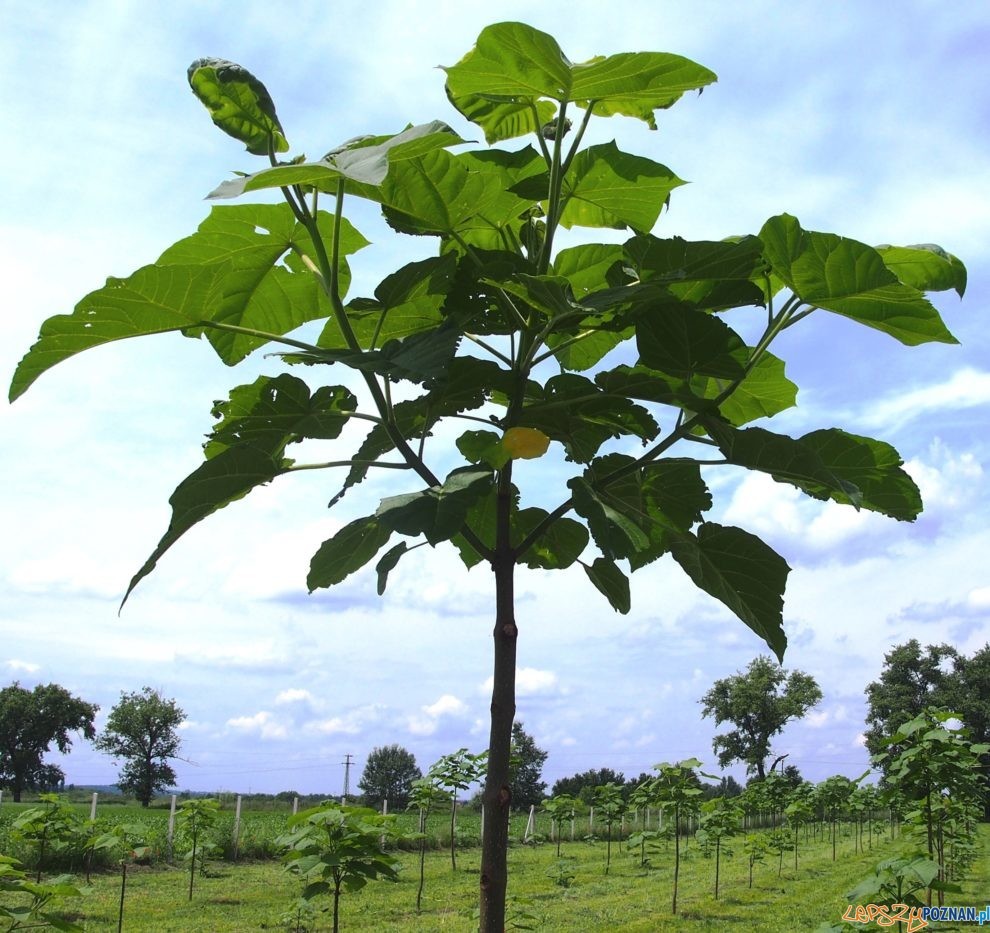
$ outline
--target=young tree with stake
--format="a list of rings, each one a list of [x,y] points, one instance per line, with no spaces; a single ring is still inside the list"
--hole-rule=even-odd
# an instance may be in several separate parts
[[[128,588],[127,595],[191,526],[259,486],[301,470],[347,470],[342,492],[357,487],[372,469],[401,470],[411,483],[323,543],[309,565],[309,589],[333,586],[376,558],[380,593],[395,566],[423,545],[453,544],[467,566],[486,563],[494,579],[494,666],[480,894],[482,929],[503,930],[517,639],[514,587],[517,566],[562,572],[577,565],[618,612],[631,610],[628,574],[668,554],[697,586],[727,606],[781,658],[785,645],[781,602],[789,568],[782,557],[747,531],[705,520],[713,501],[702,472],[722,466],[759,470],[812,496],[911,520],[921,509],[919,492],[889,445],[831,427],[794,438],[748,424],[794,406],[796,389],[770,348],[777,336],[811,314],[837,313],[910,344],[955,341],[923,291],[965,287],[965,270],[955,257],[935,247],[873,247],[803,227],[787,213],[770,218],[756,235],[696,243],[651,233],[673,190],[684,183],[668,167],[608,143],[582,147],[591,118],[630,117],[656,127],[655,113],[717,80],[713,72],[676,54],[648,52],[612,54],[574,65],[550,36],[521,23],[501,23],[485,28],[471,51],[445,71],[447,98],[492,144],[528,136],[525,148],[451,150],[465,142],[443,122],[409,127],[396,134],[352,139],[316,160],[278,158],[291,148],[267,89],[242,67],[221,60],[201,59],[189,69],[190,84],[217,124],[269,165],[220,184],[211,197],[222,200],[265,190],[281,191],[285,203],[216,207],[197,232],[170,247],[156,262],[85,297],[72,314],[52,317],[14,375],[10,398],[18,398],[44,370],[82,350],[121,338],[172,331],[208,340],[223,362],[233,365],[261,346],[278,349],[286,365],[310,364],[316,387],[284,371],[237,387],[213,409],[217,420],[205,446],[205,462],[176,487],[171,525]],[[397,233],[437,238],[437,255],[407,264],[383,280],[372,296],[344,301],[350,277],[346,257],[366,244],[344,215],[352,197],[374,201]],[[526,504],[514,464],[543,457],[551,446],[574,466],[565,488],[535,487],[544,505]],[[285,455],[291,443],[334,440],[355,419],[371,426],[354,455],[318,462]],[[628,229],[626,242],[555,246],[562,227]],[[471,422],[455,443],[464,463],[443,475],[452,451],[430,437],[452,418]],[[362,412],[351,389],[318,379],[333,366],[349,368],[362,381],[368,404]],[[758,331],[747,341],[725,321],[726,311],[743,308]]]

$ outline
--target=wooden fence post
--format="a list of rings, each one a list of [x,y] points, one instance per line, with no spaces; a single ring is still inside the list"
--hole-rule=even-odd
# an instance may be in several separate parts
[[[171,798],[170,813],[168,822],[167,837],[168,859],[172,862],[173,856],[173,847],[176,805],[177,796],[173,794]]]
[[[236,806],[233,827],[234,862],[238,859],[239,843],[239,836],[242,799],[241,795],[237,795],[236,800]]]
[[[90,821],[95,823],[96,817],[97,805],[98,793],[94,791],[92,794],[90,816]]]

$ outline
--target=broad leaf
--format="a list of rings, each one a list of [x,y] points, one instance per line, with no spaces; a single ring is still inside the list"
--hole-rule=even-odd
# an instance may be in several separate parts
[[[389,339],[400,339],[422,331],[434,330],[443,320],[440,310],[450,288],[456,264],[453,256],[447,255],[407,264],[384,279],[376,289],[374,299],[359,298],[351,301],[347,307],[348,317],[359,343],[366,348],[372,348]],[[340,332],[339,325],[331,319],[320,338],[319,346],[335,346]]]
[[[957,343],[942,321],[937,311],[918,289],[901,283],[887,267],[880,253],[863,243],[834,235],[803,230],[795,217],[785,214],[769,219],[760,232],[766,255],[777,275],[803,302],[843,315],[892,336],[904,344],[913,345],[929,342]]]
[[[617,244],[583,244],[561,250],[553,260],[553,274],[567,279],[575,297],[579,300],[588,293],[602,289],[611,284],[607,274],[623,257],[622,247]]]
[[[763,417],[770,417],[796,405],[797,386],[785,376],[785,365],[783,361],[769,352],[764,352],[729,396],[719,404],[719,412],[729,423],[738,426]],[[690,382],[692,393],[707,399],[717,399],[729,384],[727,380],[707,376],[693,378]],[[735,353],[740,362],[747,360],[751,351],[746,347]]]
[[[187,74],[190,87],[209,112],[214,123],[227,134],[245,143],[248,151],[256,155],[285,152],[289,149],[271,97],[264,85],[242,66],[222,59],[204,58],[195,61],[190,65]]]
[[[510,457],[502,445],[502,436],[494,431],[471,430],[462,434],[456,441],[457,449],[472,463],[486,463],[494,469],[500,469],[509,461]]]
[[[640,551],[644,551],[650,547],[650,539],[640,526],[623,512],[609,504],[605,496],[598,493],[583,477],[575,477],[568,481],[575,511],[586,519],[596,544],[604,556],[610,560],[628,558]]]
[[[508,22],[487,26],[479,36],[475,47],[454,66],[446,68],[448,98],[465,116],[482,126],[492,141],[531,131],[550,121],[555,111],[542,108],[528,120],[523,114],[539,107],[541,100],[573,101],[584,107],[593,102],[593,112],[604,116],[620,114],[642,119],[655,129],[654,110],[669,107],[686,91],[701,88],[716,80],[714,73],[682,57],[664,53],[626,53],[572,65],[552,36],[524,24]],[[485,108],[479,105],[479,98],[501,106]]]
[[[211,264],[226,263],[229,268],[222,283],[222,299],[203,311],[202,319],[277,335],[286,334],[305,322],[331,315],[329,304],[315,275],[300,262],[298,252],[315,261],[318,256],[307,229],[297,222],[287,204],[274,205],[259,204],[215,207],[193,235],[175,243],[158,260],[160,265],[195,263]],[[205,334],[222,360],[231,366],[268,341],[264,336],[207,329]],[[342,294],[347,292],[351,276],[345,258],[369,243],[347,220],[342,221],[339,237],[341,259],[337,283]],[[327,242],[332,237],[333,216],[321,211],[317,218],[320,234]]]
[[[307,438],[334,439],[338,437],[358,404],[356,398],[347,388],[340,386],[323,386],[311,394],[307,384],[287,373],[274,377],[260,376],[254,383],[234,388],[228,401],[215,403],[212,416],[221,420],[214,427],[205,446],[206,458],[211,458],[232,447],[246,444],[263,450],[274,456],[280,455],[288,444]]]
[[[682,535],[671,547],[673,556],[698,587],[721,601],[761,638],[782,662],[787,639],[782,628],[783,595],[787,576],[790,569],[783,559],[758,538],[740,529],[706,523],[701,525],[696,536],[690,533]]]
[[[227,264],[163,266],[156,265],[144,266],[126,279],[109,278],[105,286],[85,296],[76,306],[72,314],[52,316],[42,324],[38,340],[19,363],[12,379],[9,396],[14,401],[46,370],[81,351],[110,342],[131,337],[182,330],[202,322],[209,309],[220,301],[224,283],[230,270]]]
[[[588,462],[607,439],[631,434],[645,441],[653,440],[659,432],[659,426],[648,410],[621,396],[606,394],[594,383],[584,377],[572,374],[561,374],[548,380],[543,391],[543,399],[524,406],[519,416],[519,425],[538,428],[549,437],[564,444],[569,457],[580,462]]]
[[[492,471],[486,467],[465,467],[453,471],[441,485],[414,493],[388,497],[382,500],[376,514],[378,521],[390,530],[412,537],[423,535],[431,545],[450,539],[463,528],[469,508],[492,488]]]
[[[139,581],[152,571],[163,554],[189,529],[204,518],[245,495],[257,486],[266,483],[284,471],[282,459],[264,450],[245,444],[241,444],[223,451],[205,462],[178,485],[170,498],[172,517],[168,529],[151,555],[131,580],[124,597],[124,603]]]
[[[877,250],[886,265],[903,284],[911,286],[921,291],[937,291],[953,289],[963,298],[967,283],[967,272],[963,263],[956,257],[935,244],[921,244],[908,247],[878,246]]]
[[[392,532],[378,521],[373,515],[351,522],[322,544],[312,559],[307,579],[307,585],[310,592],[318,588],[335,585],[371,561],[388,541]]]
[[[351,193],[368,196],[367,187],[374,189],[383,182],[393,164],[423,155],[431,150],[465,142],[446,124],[436,120],[427,124],[412,126],[393,136],[364,136],[353,139],[332,150],[318,161],[276,166],[223,182],[209,194],[208,198],[235,198],[246,192],[296,185],[315,188],[334,193],[341,178],[347,181],[346,190]]]
[[[575,562],[588,544],[589,536],[587,528],[579,522],[564,516],[553,521],[548,527],[518,559],[520,563],[535,569],[565,569]],[[514,516],[512,526],[512,542],[514,547],[519,547],[523,540],[550,514],[542,508],[528,508],[518,511]]]
[[[636,320],[636,341],[642,363],[646,366],[672,376],[688,379],[693,376],[708,376],[731,380],[741,379],[744,374],[744,367],[737,352],[745,348],[741,338],[721,320],[706,313],[672,305],[655,313],[642,313]]]
[[[590,581],[606,598],[616,611],[626,615],[631,610],[631,598],[628,578],[614,562],[603,558],[598,558],[590,565],[582,565]]]
[[[575,226],[620,228],[629,227],[640,232],[647,232],[654,226],[671,192],[685,183],[664,166],[647,158],[628,154],[619,150],[613,142],[581,150],[564,179],[563,190],[564,205],[560,218],[561,225],[568,228]]]
[[[812,451],[831,472],[860,491],[862,507],[901,520],[913,520],[921,513],[923,507],[920,493],[913,479],[903,470],[901,457],[891,445],[881,441],[849,433],[839,429],[823,429],[802,436],[799,440],[802,445]],[[811,495],[821,498],[828,496],[838,502],[852,501],[813,483],[807,483],[801,487]]]

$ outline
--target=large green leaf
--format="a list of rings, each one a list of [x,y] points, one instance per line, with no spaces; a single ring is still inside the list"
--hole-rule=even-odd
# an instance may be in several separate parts
[[[606,244],[592,243],[579,245],[561,250],[553,260],[553,274],[566,278],[571,286],[574,295],[578,300],[588,293],[602,289],[612,284],[609,280],[608,273],[623,257],[623,248],[617,244]]]
[[[582,565],[591,583],[604,595],[615,610],[626,615],[631,610],[631,596],[628,578],[614,562],[605,558],[598,558],[590,565]]]
[[[911,286],[921,291],[937,291],[953,289],[962,297],[967,286],[967,272],[963,262],[936,244],[921,244],[906,247],[888,246],[878,246],[877,250],[886,265],[903,284]]]
[[[222,299],[202,311],[202,320],[248,328],[277,335],[286,334],[307,321],[329,316],[332,310],[316,277],[302,264],[297,253],[316,261],[316,251],[308,231],[295,219],[287,203],[275,205],[255,204],[215,207],[194,234],[177,242],[158,258],[159,265],[226,263],[227,271],[222,284]],[[204,332],[221,359],[230,366],[267,342],[266,337],[207,328]],[[346,293],[351,276],[345,257],[368,245],[368,241],[344,218],[339,231],[340,262],[338,283],[341,294]],[[318,229],[327,242],[332,236],[334,218],[326,212],[318,213]]]
[[[671,192],[685,183],[665,166],[650,159],[622,152],[613,142],[586,148],[578,154],[565,177],[563,185],[563,209],[559,219],[562,225],[569,228],[575,226],[623,228],[628,226],[639,232],[647,232],[654,226]]]
[[[307,581],[309,591],[337,584],[372,560],[388,542],[392,532],[374,516],[368,516],[351,522],[322,544],[311,560]]]
[[[162,555],[189,529],[204,518],[245,495],[257,486],[266,483],[284,471],[282,456],[245,444],[238,444],[219,453],[206,461],[178,485],[169,500],[172,507],[172,518],[168,529],[151,555],[131,580],[124,598],[124,602],[138,583],[154,569]]]
[[[396,163],[376,192],[389,223],[401,233],[448,236],[476,217],[484,215],[487,209],[501,198],[503,190],[498,174],[473,171],[464,163],[444,150],[434,150],[420,157]]]
[[[903,469],[903,463],[896,449],[884,442],[833,428],[815,431],[801,437],[799,441],[805,447],[813,451],[832,473],[856,487],[862,496],[861,506],[901,520],[913,520],[921,513],[923,507],[920,493],[913,479]],[[838,502],[851,501],[811,482],[801,487],[810,494],[823,499],[826,495]]]
[[[836,235],[802,230],[796,218],[783,214],[768,220],[760,232],[766,255],[778,277],[805,303],[835,312],[890,335],[904,344],[913,345],[929,342],[957,343],[936,310],[918,289],[902,283],[887,266],[879,252],[866,244]]]
[[[570,458],[582,462],[590,460],[607,439],[631,434],[646,441],[654,439],[659,432],[659,426],[648,410],[619,395],[608,395],[594,383],[584,377],[573,374],[561,374],[548,380],[543,391],[543,398],[525,406],[519,414],[518,425],[537,428],[549,437],[562,443]]]
[[[463,529],[469,508],[492,488],[492,471],[487,467],[472,466],[454,470],[441,485],[412,493],[388,497],[382,500],[375,516],[381,524],[393,531],[411,537],[424,536],[431,545],[450,539]]]
[[[782,627],[783,597],[787,576],[790,569],[784,559],[758,538],[738,528],[706,523],[701,525],[696,536],[689,533],[681,535],[671,548],[673,556],[698,587],[721,601],[761,638],[782,662],[787,641]]]
[[[519,555],[519,561],[530,568],[539,569],[565,569],[575,562],[588,544],[589,536],[587,528],[581,523],[566,517],[561,517],[552,522],[527,550]],[[517,547],[550,514],[542,508],[528,508],[517,511],[513,517],[511,535],[513,547]]]
[[[640,551],[649,549],[650,539],[637,522],[628,517],[624,511],[615,507],[589,483],[582,477],[575,477],[568,481],[575,511],[586,520],[596,544],[606,558],[610,560],[628,558]]]
[[[764,352],[729,396],[720,403],[719,410],[723,418],[733,425],[739,426],[760,418],[773,416],[796,405],[797,385],[785,377],[785,365],[783,361],[769,352]],[[693,377],[689,384],[693,393],[707,399],[714,399],[720,396],[728,384],[726,380],[713,377]],[[743,348],[735,355],[744,363],[751,353],[750,348]]]
[[[311,393],[306,383],[287,373],[274,377],[261,376],[253,383],[235,388],[227,401],[215,403],[212,415],[220,421],[214,427],[205,446],[206,457],[211,458],[236,445],[250,445],[276,456],[289,444],[306,438],[337,439],[357,405],[357,399],[347,388],[340,386],[324,386]]]
[[[229,264],[219,263],[214,265],[144,266],[126,279],[109,278],[105,286],[85,296],[76,306],[72,314],[52,316],[42,324],[38,340],[22,359],[15,370],[9,393],[10,401],[15,400],[46,370],[81,351],[113,341],[138,336],[184,330],[202,321],[210,309],[220,302],[223,286],[230,271]]]
[[[400,133],[389,136],[363,136],[345,142],[316,161],[276,166],[225,181],[209,194],[208,198],[235,198],[246,192],[297,185],[316,188],[323,191],[335,192],[339,178],[349,182],[346,189],[352,194],[367,195],[366,186],[376,188],[385,179],[391,165],[407,159],[415,158],[432,150],[465,142],[448,125],[439,121],[408,127]]]
[[[553,109],[543,107],[534,113],[544,99],[560,102],[574,101],[583,107],[594,101],[594,112],[600,115],[625,114],[645,121],[655,129],[654,110],[668,107],[687,91],[701,88],[716,80],[715,74],[682,57],[665,53],[627,53],[593,59],[583,64],[572,64],[551,36],[524,24],[508,22],[487,26],[479,36],[475,47],[454,66],[446,68],[448,98],[465,116],[484,128],[490,142],[535,130],[552,119]],[[497,106],[482,107],[478,99]]]
[[[457,260],[451,254],[406,264],[383,280],[375,290],[375,298],[356,298],[347,305],[348,317],[359,343],[363,346],[370,348],[390,339],[401,339],[416,333],[434,330],[443,320],[440,309],[451,286]],[[343,339],[336,321],[331,319],[320,338],[319,346],[342,346]]]
[[[269,93],[263,84],[242,66],[222,59],[204,58],[193,61],[187,72],[188,81],[195,95],[208,110],[214,123],[227,134],[245,143],[248,151],[257,155],[286,152],[289,148]]]
[[[674,305],[656,312],[640,314],[636,321],[636,339],[641,361],[646,366],[670,375],[686,379],[696,375],[732,380],[741,379],[745,371],[738,354],[745,346],[739,336],[721,320],[706,313]]]

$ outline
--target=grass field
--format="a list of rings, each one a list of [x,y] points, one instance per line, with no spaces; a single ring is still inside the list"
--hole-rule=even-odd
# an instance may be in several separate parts
[[[730,930],[780,933],[814,929],[823,921],[837,921],[848,904],[844,895],[870,872],[877,861],[903,848],[903,840],[885,841],[864,854],[854,853],[852,837],[840,839],[838,861],[831,862],[831,847],[824,841],[801,846],[799,869],[794,870],[792,852],[785,855],[780,873],[776,857],[756,865],[752,889],[748,884],[748,862],[740,853],[722,863],[720,900],[713,899],[714,859],[704,858],[692,840],[682,860],[677,917],[671,915],[673,849],[657,851],[649,868],[640,867],[638,853],[613,845],[611,872],[605,876],[605,842],[564,841],[560,865],[553,844],[515,845],[510,850],[510,918],[518,927],[546,931],[685,931]],[[302,886],[275,861],[248,860],[212,862],[206,875],[198,877],[192,901],[188,900],[188,874],[178,866],[134,867],[128,876],[124,929],[136,933],[181,933],[294,929],[286,918]],[[477,899],[480,850],[473,846],[459,851],[457,872],[451,870],[449,854],[435,850],[427,854],[423,911],[415,913],[419,861],[415,852],[399,852],[402,866],[399,883],[376,882],[357,893],[344,895],[341,908],[342,930],[470,931],[476,928],[473,912]],[[64,902],[64,915],[92,931],[117,930],[119,875],[107,869],[95,875],[85,897]],[[962,894],[952,896],[946,903],[982,906],[990,890],[989,827],[982,826],[983,852]],[[330,930],[329,914],[305,921],[305,930]],[[284,815],[254,815],[259,833],[268,822],[284,826]],[[938,930],[963,929],[951,924],[939,924]],[[556,883],[561,876],[571,876],[566,886]]]

